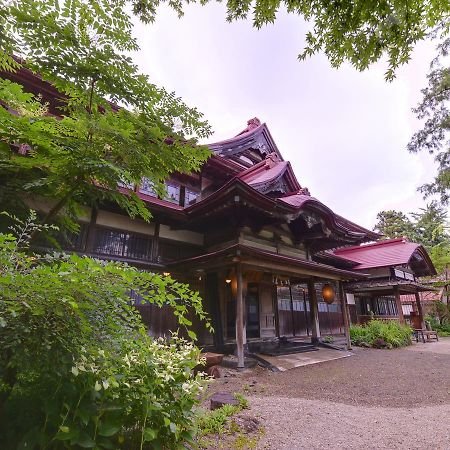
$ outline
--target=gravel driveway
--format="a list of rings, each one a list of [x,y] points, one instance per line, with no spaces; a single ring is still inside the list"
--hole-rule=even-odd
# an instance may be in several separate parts
[[[243,392],[249,400],[251,408],[247,413],[259,418],[265,432],[258,445],[258,449],[432,449],[450,450],[450,337],[437,343],[417,344],[409,348],[392,350],[355,349],[355,356],[334,361],[294,369],[281,373],[273,373],[261,368],[225,378],[218,382],[213,390],[226,390],[230,392]]]

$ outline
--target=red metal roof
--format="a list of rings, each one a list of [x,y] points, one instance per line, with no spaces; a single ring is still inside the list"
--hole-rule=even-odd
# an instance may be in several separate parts
[[[343,248],[334,250],[333,254],[357,263],[356,270],[361,270],[379,267],[388,267],[409,264],[414,256],[421,260],[425,260],[425,262],[430,268],[431,273],[435,270],[425,249],[419,244],[408,241],[406,238],[396,238],[365,245]]]
[[[297,180],[289,162],[280,160],[280,159],[276,153],[271,153],[264,160],[241,172],[237,177],[239,178],[251,186],[257,188],[265,184],[277,181],[279,179],[284,176],[289,186],[289,190],[296,191],[302,188],[301,187]]]

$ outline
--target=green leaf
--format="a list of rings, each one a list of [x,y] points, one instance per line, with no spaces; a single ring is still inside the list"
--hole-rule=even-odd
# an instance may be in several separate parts
[[[106,422],[100,424],[98,429],[98,433],[100,436],[109,437],[114,435],[115,434],[122,428],[121,425]]]
[[[197,340],[197,336],[195,332],[191,330],[188,330],[187,332],[189,337],[193,340],[195,340],[193,341]]]
[[[159,431],[151,428],[145,428],[143,432],[144,440],[148,442],[155,440],[157,436],[158,432]]]
[[[83,448],[94,448],[96,445],[95,441],[86,433],[83,433],[73,442]]]

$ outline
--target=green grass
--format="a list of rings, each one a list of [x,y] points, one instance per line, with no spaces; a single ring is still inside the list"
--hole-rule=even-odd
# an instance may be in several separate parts
[[[203,409],[198,410],[196,425],[196,433],[197,443],[199,448],[223,448],[244,449],[250,449],[255,448],[258,440],[263,430],[259,430],[257,435],[252,436],[245,433],[232,417],[241,411],[248,408],[248,400],[241,394],[235,392],[234,396],[238,401],[238,405],[225,405],[220,408],[211,411]]]

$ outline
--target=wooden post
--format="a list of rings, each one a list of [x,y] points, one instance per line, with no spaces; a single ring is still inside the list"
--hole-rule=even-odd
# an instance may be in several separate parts
[[[220,352],[224,343],[223,337],[222,324],[219,299],[220,298],[219,289],[223,288],[219,284],[219,280],[220,278],[216,272],[207,272],[205,275],[205,297],[207,309],[211,317],[214,330],[213,338],[214,346]]]
[[[344,287],[341,281],[338,281],[339,294],[341,305],[341,311],[343,316],[344,328],[344,332],[346,339],[346,345],[348,350],[352,349],[351,345],[350,332],[349,328],[350,326],[349,314]]]
[[[97,208],[93,207],[91,211],[90,223],[89,223],[86,241],[85,245],[85,249],[84,249],[87,254],[92,253],[94,248],[95,243],[96,229],[96,224],[98,212]]]
[[[159,222],[155,222],[154,235],[152,242],[152,244],[151,261],[155,262],[159,262],[158,259],[160,253],[159,250],[159,240],[160,224]]]
[[[421,329],[426,329],[424,321],[424,318],[422,305],[420,300],[420,296],[418,292],[416,292],[415,295],[416,302],[417,306],[418,314],[420,322]]]
[[[318,310],[318,306],[317,293],[316,294],[314,279],[312,278],[308,280],[308,291],[310,302],[312,334],[311,342],[314,344],[318,344],[320,336],[320,331]]]
[[[244,369],[244,309],[243,286],[242,269],[241,264],[237,264],[236,268],[237,286],[236,313],[236,336],[237,354],[238,360],[237,369]]]
[[[405,324],[406,323],[404,318],[402,306],[401,302],[399,289],[398,285],[396,286],[394,286],[394,291],[395,299],[397,307],[399,319],[399,321],[401,324]]]

